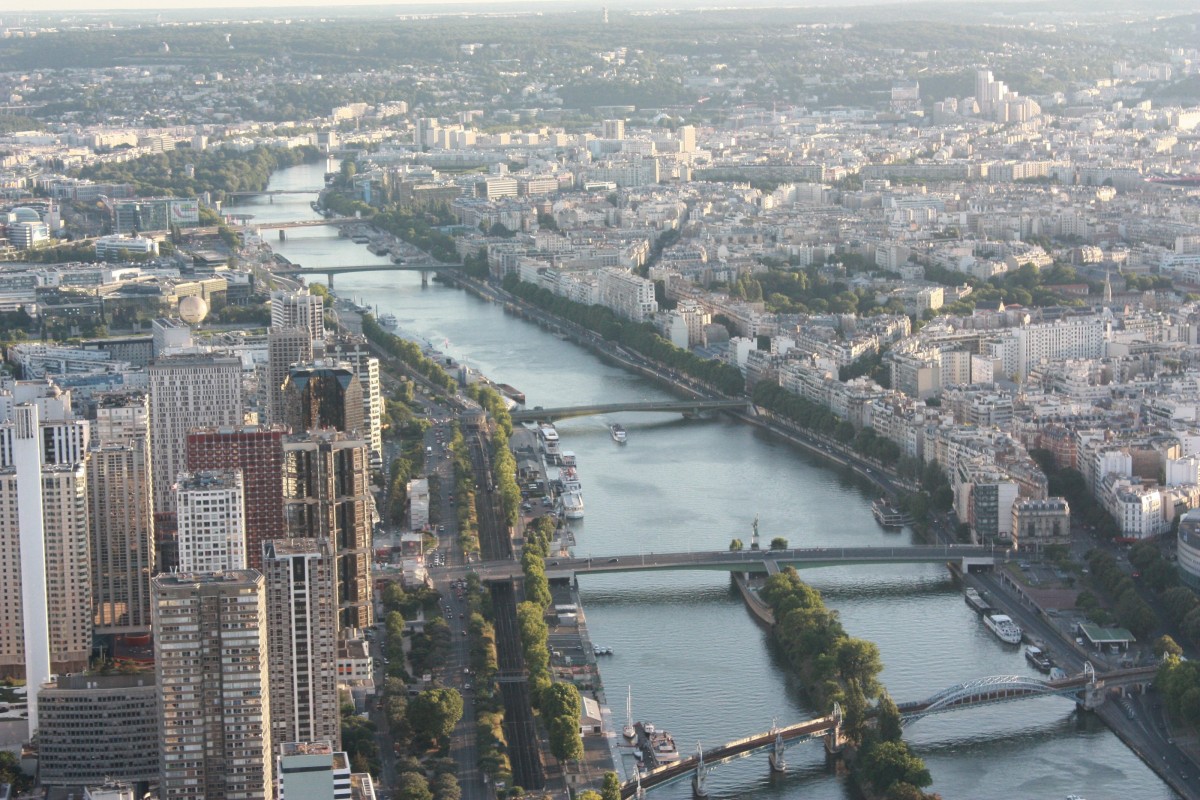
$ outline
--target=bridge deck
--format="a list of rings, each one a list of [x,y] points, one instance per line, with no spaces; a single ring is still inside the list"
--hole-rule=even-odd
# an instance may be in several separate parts
[[[745,408],[750,402],[744,399],[721,400],[661,401],[602,404],[584,406],[528,409],[521,409],[510,412],[511,419],[515,422],[564,419],[581,416],[623,412],[685,412],[739,408]]]

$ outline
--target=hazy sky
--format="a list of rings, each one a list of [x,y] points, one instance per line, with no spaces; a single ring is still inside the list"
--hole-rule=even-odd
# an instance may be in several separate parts
[[[424,10],[466,9],[472,6],[508,6],[514,8],[540,6],[564,10],[607,6],[613,9],[636,7],[707,7],[766,6],[799,7],[896,4],[915,0],[731,0],[704,0],[697,2],[682,0],[583,0],[568,2],[557,0],[417,0],[413,2],[398,2],[394,0],[353,0],[352,4],[326,0],[175,0],[166,8],[161,0],[51,0],[39,3],[35,0],[0,0],[0,19],[6,24],[14,24],[14,15],[24,12],[51,16],[55,11],[101,13],[108,11],[123,11],[134,10],[169,13],[176,9],[226,8],[278,10],[292,8],[305,9],[309,16],[314,8],[326,9],[329,17],[338,17],[353,7],[369,6],[378,8],[381,13],[398,14]]]

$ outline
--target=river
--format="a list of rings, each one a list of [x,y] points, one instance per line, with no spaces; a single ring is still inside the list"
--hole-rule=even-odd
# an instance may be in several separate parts
[[[747,541],[756,515],[764,542],[781,535],[793,546],[881,545],[911,541],[911,532],[885,533],[870,516],[870,491],[803,452],[725,417],[689,421],[667,414],[625,414],[565,421],[558,425],[564,448],[577,453],[587,517],[575,524],[578,556],[724,549],[735,536]],[[601,673],[617,725],[623,721],[626,686],[632,687],[635,716],[672,731],[683,754],[770,728],[773,718],[785,725],[811,716],[794,684],[774,658],[767,634],[752,619],[721,573],[650,573],[581,578],[581,595],[593,642],[613,648],[614,655],[601,657]],[[1091,800],[1175,798],[1175,794],[1098,720],[1060,698],[1042,698],[930,717],[906,729],[906,737],[926,762],[942,797],[987,800],[1062,798],[1075,793]],[[433,283],[423,288],[416,273],[366,273],[337,276],[336,291],[397,315],[401,333],[432,342],[447,354],[526,393],[528,405],[551,406],[664,398],[663,390],[462,291]],[[940,566],[875,566],[813,570],[803,575],[839,614],[848,633],[877,643],[885,666],[881,679],[896,701],[918,700],[956,683],[996,674],[1037,675],[1016,648],[1006,647],[987,632]],[[821,748],[815,743],[789,749],[787,774],[770,776],[765,754],[719,766],[708,779],[712,797],[767,796],[784,800],[840,800],[853,796],[843,779],[826,772]],[[307,267],[386,262],[328,228],[290,229],[285,242],[266,236],[278,253]],[[309,203],[322,183],[324,164],[290,167],[273,175],[270,189],[314,189],[314,195],[287,195],[251,200],[226,211],[254,214],[259,221],[312,218]],[[683,782],[654,791],[659,800],[690,798],[690,786]],[[612,442],[607,425],[618,420],[630,431],[626,446]]]

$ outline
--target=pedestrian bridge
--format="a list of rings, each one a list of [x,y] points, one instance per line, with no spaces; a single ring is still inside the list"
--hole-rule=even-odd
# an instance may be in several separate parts
[[[1144,667],[1097,674],[1089,663],[1085,663],[1083,673],[1059,680],[1042,680],[1025,676],[991,676],[950,687],[935,694],[925,700],[898,704],[903,724],[910,724],[928,715],[1041,696],[1061,696],[1073,699],[1082,707],[1093,708],[1102,702],[1106,691],[1113,688],[1142,687],[1153,681],[1157,667]],[[786,770],[785,752],[788,745],[821,739],[831,754],[839,751],[843,745],[841,709],[835,704],[833,713],[784,727],[773,726],[770,730],[705,750],[698,746],[696,754],[673,763],[657,767],[624,783],[621,788],[621,798],[634,797],[650,789],[691,776],[697,797],[707,796],[704,786],[709,770],[722,763],[770,748],[769,762],[774,771]]]
[[[536,421],[550,421],[584,416],[623,412],[676,412],[688,415],[696,415],[704,411],[731,409],[744,409],[751,403],[748,399],[724,399],[726,400],[658,401],[589,405],[585,406],[523,409],[517,409],[510,412],[513,422]]]

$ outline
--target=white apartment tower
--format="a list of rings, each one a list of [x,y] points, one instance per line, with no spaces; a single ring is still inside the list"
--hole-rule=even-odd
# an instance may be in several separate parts
[[[613,310],[617,315],[636,322],[643,322],[658,310],[653,282],[636,275],[629,271],[613,267],[597,270],[599,303]]]
[[[270,800],[275,796],[271,776],[271,722],[267,658],[266,617],[262,575],[253,569],[213,574],[163,573],[152,579],[155,667],[159,690],[160,799],[165,800]]]
[[[0,673],[25,678],[31,690],[29,700],[29,733],[38,729],[36,693],[52,674],[85,668],[91,648],[92,626],[89,547],[85,463],[89,423],[70,418],[69,399],[52,386],[17,385],[3,405],[8,418],[0,424],[0,567],[7,600],[0,604]],[[43,422],[42,411],[52,416]]]
[[[272,722],[272,738],[278,748],[284,742],[327,740],[336,747],[340,742],[340,718],[337,685],[337,624],[334,556],[330,541],[321,539],[287,539],[264,542],[262,561],[266,594]]]
[[[325,335],[323,317],[323,297],[309,293],[307,289],[299,291],[276,290],[271,292],[271,325],[272,329],[301,328],[307,329],[312,340],[323,340]]]
[[[194,428],[240,425],[243,421],[241,362],[238,358],[205,356],[180,356],[155,361],[149,368],[151,440],[154,500],[155,512],[175,512],[175,496],[172,488],[178,474],[186,469],[186,435]]]
[[[192,573],[221,572],[231,570],[245,570],[247,563],[243,473],[239,470],[213,470],[180,473],[176,485],[176,520],[180,571]]]

